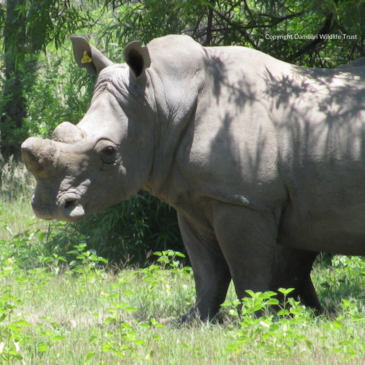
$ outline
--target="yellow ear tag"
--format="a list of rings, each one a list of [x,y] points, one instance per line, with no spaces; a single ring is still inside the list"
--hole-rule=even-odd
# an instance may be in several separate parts
[[[84,51],[83,56],[82,60],[81,58],[81,63],[83,64],[87,63],[91,63],[92,62],[92,58],[88,56],[90,55],[87,54],[87,51]]]

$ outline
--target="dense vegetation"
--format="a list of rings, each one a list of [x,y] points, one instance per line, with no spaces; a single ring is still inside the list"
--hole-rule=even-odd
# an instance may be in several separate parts
[[[365,362],[364,323],[364,261],[360,258],[336,257],[331,264],[317,263],[314,275],[315,285],[328,313],[320,318],[313,318],[311,313],[294,303],[275,316],[271,313],[258,320],[251,315],[254,310],[276,301],[270,293],[253,295],[244,308],[244,316],[240,321],[235,314],[232,290],[225,308],[223,325],[203,325],[199,329],[166,327],[155,321],[158,317],[174,317],[187,311],[194,301],[193,279],[186,259],[174,251],[183,251],[174,210],[144,192],[140,192],[129,200],[76,224],[46,223],[34,219],[29,204],[35,180],[25,172],[19,158],[19,145],[29,135],[49,137],[56,125],[65,120],[77,123],[87,109],[95,79],[74,64],[68,36],[73,33],[85,35],[114,61],[122,61],[122,50],[129,41],[139,38],[145,43],[156,37],[171,33],[187,33],[204,45],[242,45],[263,51],[283,60],[308,67],[334,67],[365,55],[365,3],[361,0],[285,0],[281,1],[229,0],[80,0],[76,1],[44,0],[8,0],[0,4],[1,79],[0,120],[0,363],[69,364],[145,363],[162,364],[253,364],[257,363],[306,364],[359,364]]]

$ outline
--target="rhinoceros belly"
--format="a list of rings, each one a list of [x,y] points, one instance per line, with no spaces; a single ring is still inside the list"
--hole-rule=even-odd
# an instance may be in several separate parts
[[[278,238],[278,243],[295,248],[339,254],[352,255],[365,255],[365,202],[353,202],[345,206],[335,208],[333,205],[323,205],[321,210],[313,201],[312,208],[310,204],[306,205],[307,210],[304,211],[289,204],[285,209],[282,215]]]

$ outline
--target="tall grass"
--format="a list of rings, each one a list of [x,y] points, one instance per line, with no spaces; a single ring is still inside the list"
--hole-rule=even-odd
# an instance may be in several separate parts
[[[313,317],[310,312],[294,302],[275,316],[268,310],[262,318],[255,318],[251,313],[259,306],[266,308],[267,298],[272,298],[271,293],[259,294],[252,293],[252,298],[245,301],[242,320],[237,317],[234,305],[235,297],[231,289],[224,311],[224,323],[216,324],[164,325],[160,323],[160,318],[176,317],[190,308],[194,300],[193,280],[191,274],[178,264],[171,270],[165,270],[165,262],[142,269],[127,269],[113,274],[95,264],[97,258],[85,253],[89,260],[75,258],[76,264],[69,263],[61,271],[55,258],[45,265],[28,271],[19,268],[10,258],[1,262],[0,327],[0,358],[4,364],[151,364],[297,364],[360,364],[365,362],[364,338],[365,334],[364,302],[347,296],[343,301],[336,299],[336,313],[331,316]],[[320,275],[322,282],[330,282],[331,272],[317,268],[316,275]],[[349,266],[342,266],[340,270],[350,272]],[[356,284],[364,285],[364,279],[360,277]],[[363,270],[363,264],[358,261],[356,268]]]
[[[34,230],[38,228],[45,229],[47,225],[43,222],[39,220],[35,220],[30,204],[35,185],[35,181],[22,163],[17,163],[11,160],[9,162],[0,164],[0,222],[1,226],[0,233],[0,239],[8,239],[12,236],[22,232],[24,233],[29,229]]]

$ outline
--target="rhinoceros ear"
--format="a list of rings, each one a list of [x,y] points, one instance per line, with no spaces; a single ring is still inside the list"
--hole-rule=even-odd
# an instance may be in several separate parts
[[[133,41],[127,45],[124,51],[124,55],[125,61],[129,66],[135,77],[138,78],[144,73],[145,69],[149,67],[151,63],[149,53],[147,47],[141,47],[141,41]]]
[[[98,74],[104,68],[113,64],[113,62],[111,61],[98,50],[94,47],[90,45],[87,39],[81,36],[70,36],[73,46],[73,51],[75,59],[79,67],[87,68],[87,71],[91,74]]]

